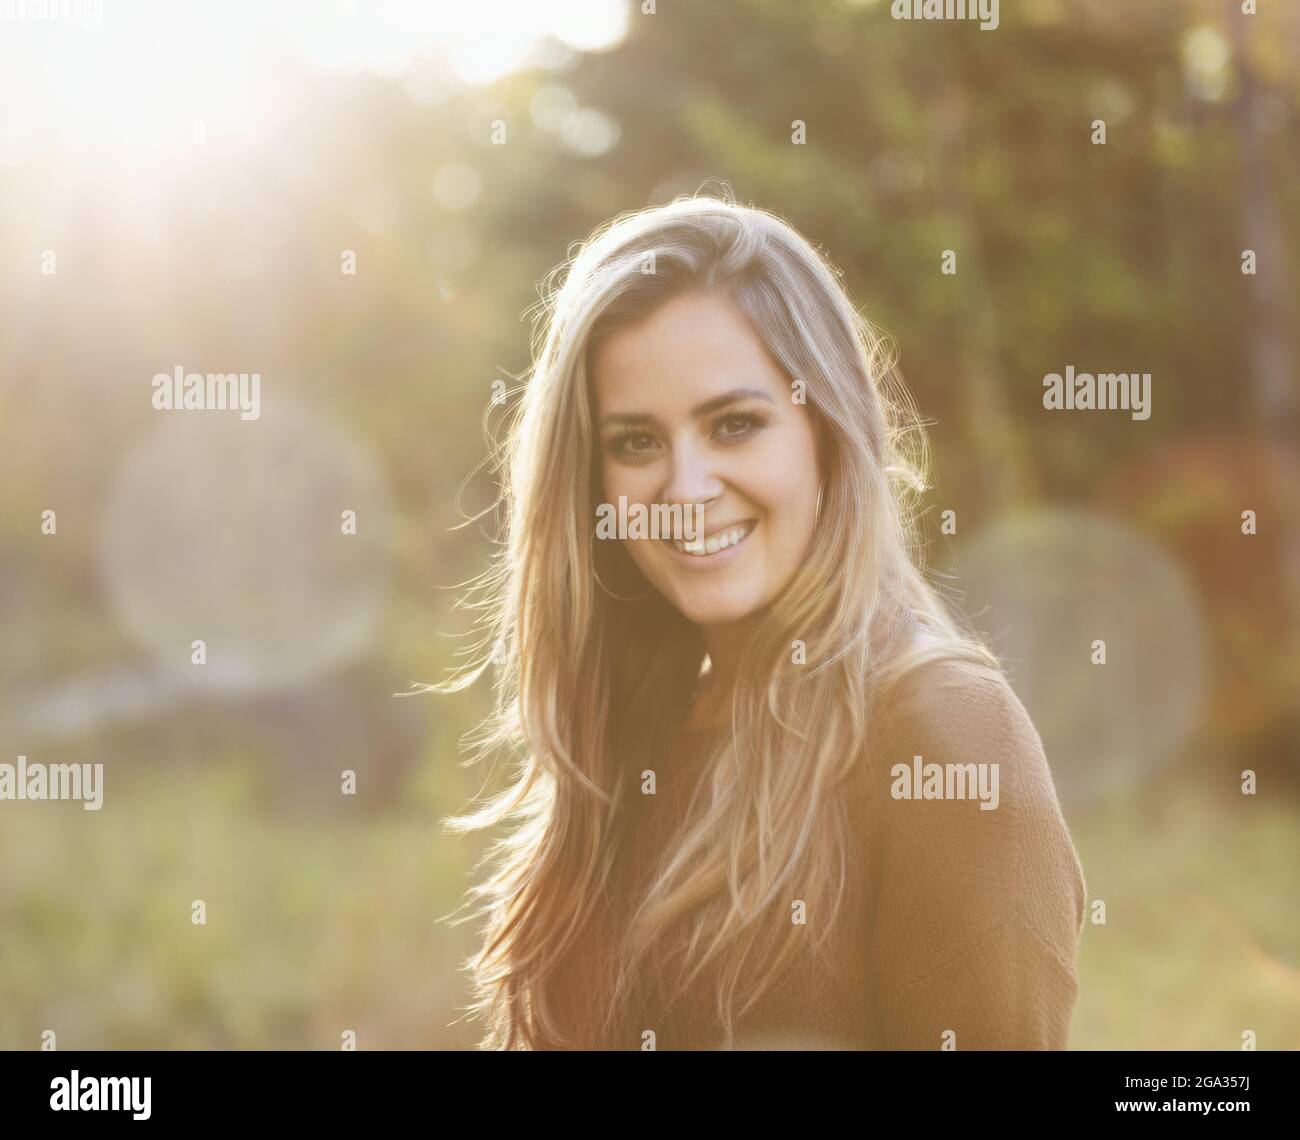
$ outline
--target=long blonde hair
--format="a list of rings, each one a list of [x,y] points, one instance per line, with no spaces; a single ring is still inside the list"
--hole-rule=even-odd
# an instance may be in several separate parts
[[[471,1010],[488,1024],[483,1048],[589,1047],[599,1042],[641,975],[655,968],[681,993],[706,971],[729,1048],[736,1020],[772,983],[800,946],[781,891],[794,882],[809,909],[836,914],[845,885],[848,825],[838,788],[867,753],[873,703],[900,678],[930,659],[960,658],[998,669],[994,654],[955,618],[926,577],[917,524],[928,456],[922,424],[897,375],[891,343],[851,305],[837,271],[808,241],[772,212],[738,204],[728,196],[687,196],[610,220],[548,277],[536,315],[532,370],[497,452],[505,539],[488,571],[473,582],[464,604],[481,612],[474,661],[434,691],[458,691],[495,666],[494,712],[470,737],[476,761],[505,750],[515,760],[510,786],[446,825],[461,832],[511,824],[484,855],[492,873],[467,893],[485,920],[483,946],[467,963],[473,986]],[[806,400],[823,440],[826,481],[821,517],[802,565],[762,617],[733,690],[732,732],[706,765],[708,792],[697,799],[631,916],[607,938],[608,987],[591,974],[582,1025],[556,995],[556,979],[580,931],[597,929],[621,832],[623,794],[683,720],[705,653],[701,633],[653,589],[637,600],[617,600],[595,583],[591,537],[601,486],[587,363],[590,346],[682,291],[720,291],[734,303]],[[814,946],[819,954],[834,924],[832,916]],[[796,665],[793,641],[807,647]]]

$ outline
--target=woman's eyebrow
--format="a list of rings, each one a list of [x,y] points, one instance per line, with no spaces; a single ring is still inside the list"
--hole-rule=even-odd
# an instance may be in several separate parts
[[[749,399],[760,399],[770,403],[776,403],[771,394],[765,390],[751,387],[740,387],[712,398],[695,407],[691,412],[692,418],[700,418],[738,401]],[[601,424],[641,425],[646,424],[659,425],[656,417],[647,413],[630,412],[632,413],[612,413],[602,417]]]

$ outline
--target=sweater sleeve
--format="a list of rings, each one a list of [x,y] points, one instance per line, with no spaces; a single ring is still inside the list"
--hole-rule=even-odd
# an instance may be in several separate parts
[[[870,873],[869,965],[881,1048],[892,1049],[1066,1049],[1077,990],[1076,957],[1087,895],[1082,869],[1060,809],[1042,743],[1023,706],[1001,674],[964,663],[940,662],[922,666],[880,710],[868,776]],[[967,784],[947,783],[948,765],[960,765]],[[925,798],[944,786],[945,798]]]

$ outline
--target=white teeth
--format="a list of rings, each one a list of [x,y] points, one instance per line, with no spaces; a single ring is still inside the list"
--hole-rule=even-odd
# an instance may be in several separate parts
[[[747,536],[752,528],[752,524],[745,523],[739,525],[701,542],[699,538],[689,543],[676,539],[672,540],[675,547],[684,554],[700,557],[708,556],[728,547],[736,545]]]

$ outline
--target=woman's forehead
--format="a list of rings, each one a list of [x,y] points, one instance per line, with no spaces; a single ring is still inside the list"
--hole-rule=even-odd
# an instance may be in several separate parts
[[[658,415],[690,416],[702,402],[742,387],[778,394],[786,392],[787,383],[744,316],[722,295],[689,294],[670,300],[644,320],[607,336],[597,347],[591,359],[593,391],[602,413],[635,414],[648,411]]]

